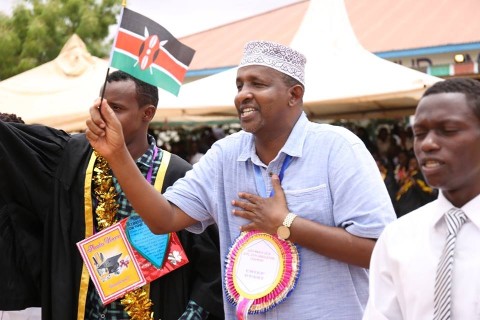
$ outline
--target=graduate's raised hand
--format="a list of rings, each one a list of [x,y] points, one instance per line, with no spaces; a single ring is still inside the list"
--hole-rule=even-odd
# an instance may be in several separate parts
[[[99,97],[90,109],[90,119],[87,119],[86,124],[87,125],[86,136],[93,148],[108,161],[114,157],[115,157],[115,153],[123,149],[125,145],[121,123],[117,118],[114,112],[104,98],[101,102]]]
[[[232,204],[240,209],[234,209],[233,214],[251,221],[247,224],[246,224],[241,227],[241,231],[246,231],[257,230],[272,234],[276,234],[277,229],[282,223],[289,212],[284,192],[281,186],[278,175],[272,175],[271,179],[274,192],[274,196],[267,198],[263,198],[258,195],[248,193],[240,192],[239,195],[240,200],[233,200]]]

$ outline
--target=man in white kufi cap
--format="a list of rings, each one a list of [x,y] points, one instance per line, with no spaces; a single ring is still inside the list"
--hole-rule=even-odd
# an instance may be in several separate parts
[[[305,84],[304,80],[306,59],[304,55],[293,49],[280,44],[267,41],[251,41],[245,45],[243,57],[239,65],[241,67],[251,65],[261,65],[269,67],[288,75],[297,80],[304,86]]]
[[[361,319],[368,296],[368,268],[375,241],[388,223],[394,220],[395,216],[389,197],[374,160],[359,138],[345,128],[310,122],[302,109],[305,86],[304,76],[306,59],[301,53],[284,45],[267,41],[253,41],[246,44],[243,57],[237,71],[235,104],[243,130],[217,141],[186,176],[161,195],[136,176],[128,158],[122,156],[124,145],[116,119],[105,103],[99,111],[96,105],[91,108],[91,120],[87,134],[94,148],[107,159],[121,184],[134,207],[155,233],[163,233],[187,227],[191,232],[201,232],[208,224],[217,223],[220,234],[220,249],[227,262],[223,265],[226,319]]]

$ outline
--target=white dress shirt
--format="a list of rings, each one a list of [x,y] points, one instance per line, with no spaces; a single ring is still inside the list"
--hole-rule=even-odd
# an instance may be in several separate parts
[[[392,319],[416,320],[433,319],[434,288],[437,265],[444,247],[447,235],[447,226],[444,218],[444,213],[454,206],[440,193],[438,199],[404,216],[387,226],[378,241],[373,252],[370,270],[370,294],[363,320]],[[466,213],[468,220],[459,231],[456,242],[452,289],[452,319],[459,320],[467,320],[480,319],[480,195],[460,208]]]

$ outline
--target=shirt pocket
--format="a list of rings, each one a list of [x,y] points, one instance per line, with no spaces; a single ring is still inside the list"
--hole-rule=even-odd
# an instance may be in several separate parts
[[[333,225],[332,208],[331,197],[326,184],[325,183],[317,186],[306,188],[291,190],[285,190],[285,194],[289,210],[294,213],[307,219],[328,225]]]

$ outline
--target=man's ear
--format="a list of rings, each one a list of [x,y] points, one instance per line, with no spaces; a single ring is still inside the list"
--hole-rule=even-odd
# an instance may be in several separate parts
[[[298,84],[293,86],[289,89],[290,93],[290,99],[289,103],[292,105],[296,105],[303,100],[304,88],[300,85]]]
[[[152,121],[153,118],[156,112],[156,107],[152,105],[146,105],[144,109],[144,114],[143,116],[144,120],[149,122]]]

